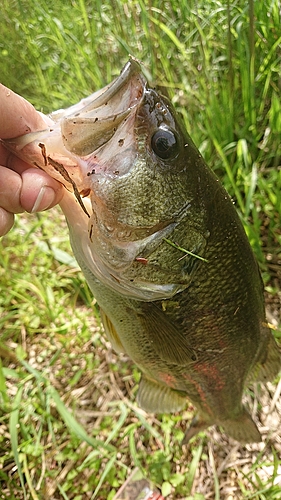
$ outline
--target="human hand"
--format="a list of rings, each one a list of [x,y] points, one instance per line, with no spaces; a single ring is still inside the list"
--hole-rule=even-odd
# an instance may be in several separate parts
[[[51,208],[61,200],[63,195],[63,188],[61,184],[42,171],[29,165],[11,153],[0,143],[0,236],[2,236],[10,230],[14,222],[14,214],[21,213],[25,211],[33,213]],[[41,130],[47,127],[43,118],[30,103],[4,86],[0,84],[0,138],[4,139],[16,137],[32,131]]]

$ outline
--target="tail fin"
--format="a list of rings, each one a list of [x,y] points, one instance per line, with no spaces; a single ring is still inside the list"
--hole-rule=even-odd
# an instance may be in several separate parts
[[[191,438],[199,432],[214,424],[217,424],[224,428],[225,433],[234,439],[242,443],[260,442],[262,439],[259,431],[256,425],[246,410],[243,407],[240,415],[236,418],[219,421],[214,422],[205,420],[199,413],[193,419],[189,427],[186,432],[182,442],[183,445],[188,443]]]
[[[233,419],[224,420],[219,423],[223,428],[227,434],[236,440],[242,443],[260,442],[262,439],[259,431],[256,425],[247,411],[243,407],[241,414],[237,418]]]

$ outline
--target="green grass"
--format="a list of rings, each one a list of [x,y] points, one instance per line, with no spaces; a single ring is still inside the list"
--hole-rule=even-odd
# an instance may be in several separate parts
[[[134,403],[139,373],[125,356],[116,356],[101,334],[98,311],[86,284],[71,255],[65,223],[58,209],[37,216],[18,217],[14,230],[0,241],[0,355],[0,499],[64,500],[111,499],[136,465],[156,483],[167,498],[195,500],[227,499],[227,492],[235,499],[276,500],[280,497],[281,480],[280,439],[275,436],[264,446],[236,446],[214,430],[201,434],[183,451],[180,445],[187,419],[192,417],[192,407],[179,415],[146,416]],[[95,0],[48,0],[2,0],[0,25],[1,82],[27,98],[40,110],[46,113],[74,103],[112,80],[131,54],[143,61],[147,78],[169,96],[183,116],[190,134],[233,198],[261,267],[267,291],[266,298],[271,321],[277,326],[276,336],[280,338],[281,217],[281,144],[280,65],[281,61],[280,6],[278,0],[225,2],[217,0],[178,2],[174,0],[165,1],[160,9],[157,1]],[[272,383],[268,390],[247,393],[247,397],[262,415],[278,387]],[[274,415],[280,420],[278,401]]]

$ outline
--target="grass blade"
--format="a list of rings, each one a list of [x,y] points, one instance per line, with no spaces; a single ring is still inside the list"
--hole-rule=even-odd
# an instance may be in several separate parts
[[[6,405],[8,403],[9,399],[7,392],[5,377],[3,370],[2,360],[0,356],[0,392],[3,402]]]
[[[192,487],[194,482],[195,476],[200,459],[202,454],[203,446],[201,443],[194,452],[192,460],[188,468],[188,470],[186,480],[186,484],[188,493],[191,493]]]
[[[112,445],[104,443],[104,442],[91,437],[87,434],[85,430],[77,421],[66,407],[64,404],[55,388],[49,385],[48,390],[50,395],[56,404],[57,409],[70,431],[77,435],[80,439],[86,442],[94,448],[99,447],[100,451],[105,450],[111,452],[116,450]]]
[[[18,473],[24,497],[24,500],[27,500],[27,497],[24,480],[20,457],[18,451],[18,438],[19,416],[19,407],[23,392],[24,387],[20,386],[14,399],[10,416],[9,425],[9,429],[11,441],[11,446]]]
[[[91,500],[93,500],[96,498],[99,491],[102,486],[107,475],[109,473],[113,466],[116,460],[116,455],[114,455],[107,463],[102,474],[97,486],[92,496],[91,495]]]
[[[105,450],[111,452],[116,450],[111,444],[106,444],[102,441],[93,438],[87,434],[84,428],[80,425],[67,408],[60,397],[57,391],[54,387],[49,384],[48,380],[44,378],[44,376],[30,365],[24,360],[21,360],[21,362],[30,373],[36,378],[38,382],[45,385],[48,392],[51,397],[55,403],[58,411],[71,432],[75,434],[82,440],[86,442],[94,448],[99,447],[100,450]]]

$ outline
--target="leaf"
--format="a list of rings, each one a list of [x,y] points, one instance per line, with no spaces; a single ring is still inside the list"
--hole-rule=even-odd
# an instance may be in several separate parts
[[[166,481],[162,483],[161,492],[164,497],[165,497],[171,494],[172,490],[172,484],[171,486],[170,482]]]

